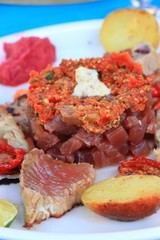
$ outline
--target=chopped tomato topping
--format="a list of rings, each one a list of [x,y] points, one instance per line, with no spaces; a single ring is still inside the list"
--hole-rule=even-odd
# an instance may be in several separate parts
[[[127,109],[131,109],[138,112],[143,111],[148,100],[148,94],[151,90],[151,83],[153,79],[153,76],[147,76],[142,75],[142,68],[141,64],[135,63],[127,52],[121,53],[113,53],[100,58],[89,58],[77,60],[63,60],[59,67],[50,68],[48,67],[39,73],[33,71],[29,80],[30,84],[28,95],[28,103],[36,117],[37,117],[43,125],[47,120],[52,119],[64,105],[74,112],[74,115],[82,125],[85,130],[97,133],[102,133],[106,130],[118,126],[121,114]],[[77,97],[72,95],[76,86],[75,71],[80,66],[81,66],[91,69],[97,69],[99,80],[103,82],[111,91],[111,94],[103,96],[83,97]]]

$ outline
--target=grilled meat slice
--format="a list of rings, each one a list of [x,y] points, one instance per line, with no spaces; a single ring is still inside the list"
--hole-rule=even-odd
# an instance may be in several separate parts
[[[31,135],[30,123],[28,115],[28,111],[27,96],[26,94],[23,95],[17,98],[11,103],[7,103],[3,105],[0,105],[0,117],[9,113],[10,114],[13,116],[17,124],[20,126],[26,137],[30,137]]]
[[[138,45],[135,48],[131,49],[132,53],[132,58],[133,56],[134,61],[139,63],[142,64],[143,73],[147,76],[153,74],[157,71],[160,70],[160,54],[156,52],[156,51],[150,44],[146,43],[142,43]]]
[[[26,213],[25,226],[30,227],[36,222],[40,222],[50,217],[50,216],[57,217],[61,216],[77,204],[81,203],[81,196],[85,189],[94,184],[95,177],[96,175],[95,170],[90,164],[84,163],[76,164],[64,163],[63,161],[55,160],[41,150],[35,148],[32,151],[25,155],[24,162],[23,160],[20,176],[20,183],[22,196],[25,209]]]
[[[0,139],[3,139],[7,141],[8,143],[9,144],[15,148],[19,148],[28,151],[30,150],[30,146],[29,142],[25,139],[25,136],[22,130],[17,124],[15,120],[12,115],[8,114],[0,118]]]
[[[156,126],[155,139],[156,147],[153,151],[155,157],[157,161],[160,161],[160,109],[156,110]]]

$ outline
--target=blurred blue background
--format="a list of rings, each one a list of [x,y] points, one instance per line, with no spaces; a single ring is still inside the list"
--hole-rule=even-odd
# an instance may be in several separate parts
[[[131,5],[130,0],[100,0],[98,1],[89,2],[83,3],[66,4],[44,5],[16,5],[0,4],[0,37],[3,36],[14,33],[34,28],[50,25],[69,22],[104,18],[108,14],[116,9],[130,7]],[[160,7],[160,0],[152,0],[152,4]]]

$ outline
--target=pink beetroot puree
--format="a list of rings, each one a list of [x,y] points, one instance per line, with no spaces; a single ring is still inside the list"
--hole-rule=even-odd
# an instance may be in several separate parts
[[[0,64],[0,83],[9,86],[17,86],[28,81],[29,77],[29,74],[31,70],[40,71],[45,68],[48,64],[52,64],[55,62],[56,58],[56,53],[55,46],[50,42],[48,38],[44,38],[42,39],[38,37],[24,37],[14,43],[4,43],[4,50],[6,54],[6,60]]]

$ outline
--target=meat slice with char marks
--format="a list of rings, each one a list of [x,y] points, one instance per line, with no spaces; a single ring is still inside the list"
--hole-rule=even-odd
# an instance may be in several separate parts
[[[20,176],[20,180],[21,192],[26,213],[25,224],[26,227],[32,227],[33,223],[39,223],[44,220],[50,217],[60,217],[74,206],[77,204],[81,203],[81,196],[84,191],[93,184],[96,176],[96,172],[92,165],[85,163],[75,164],[65,163],[62,161],[56,160],[41,150],[34,148],[32,151],[25,155],[24,162],[23,160]]]

